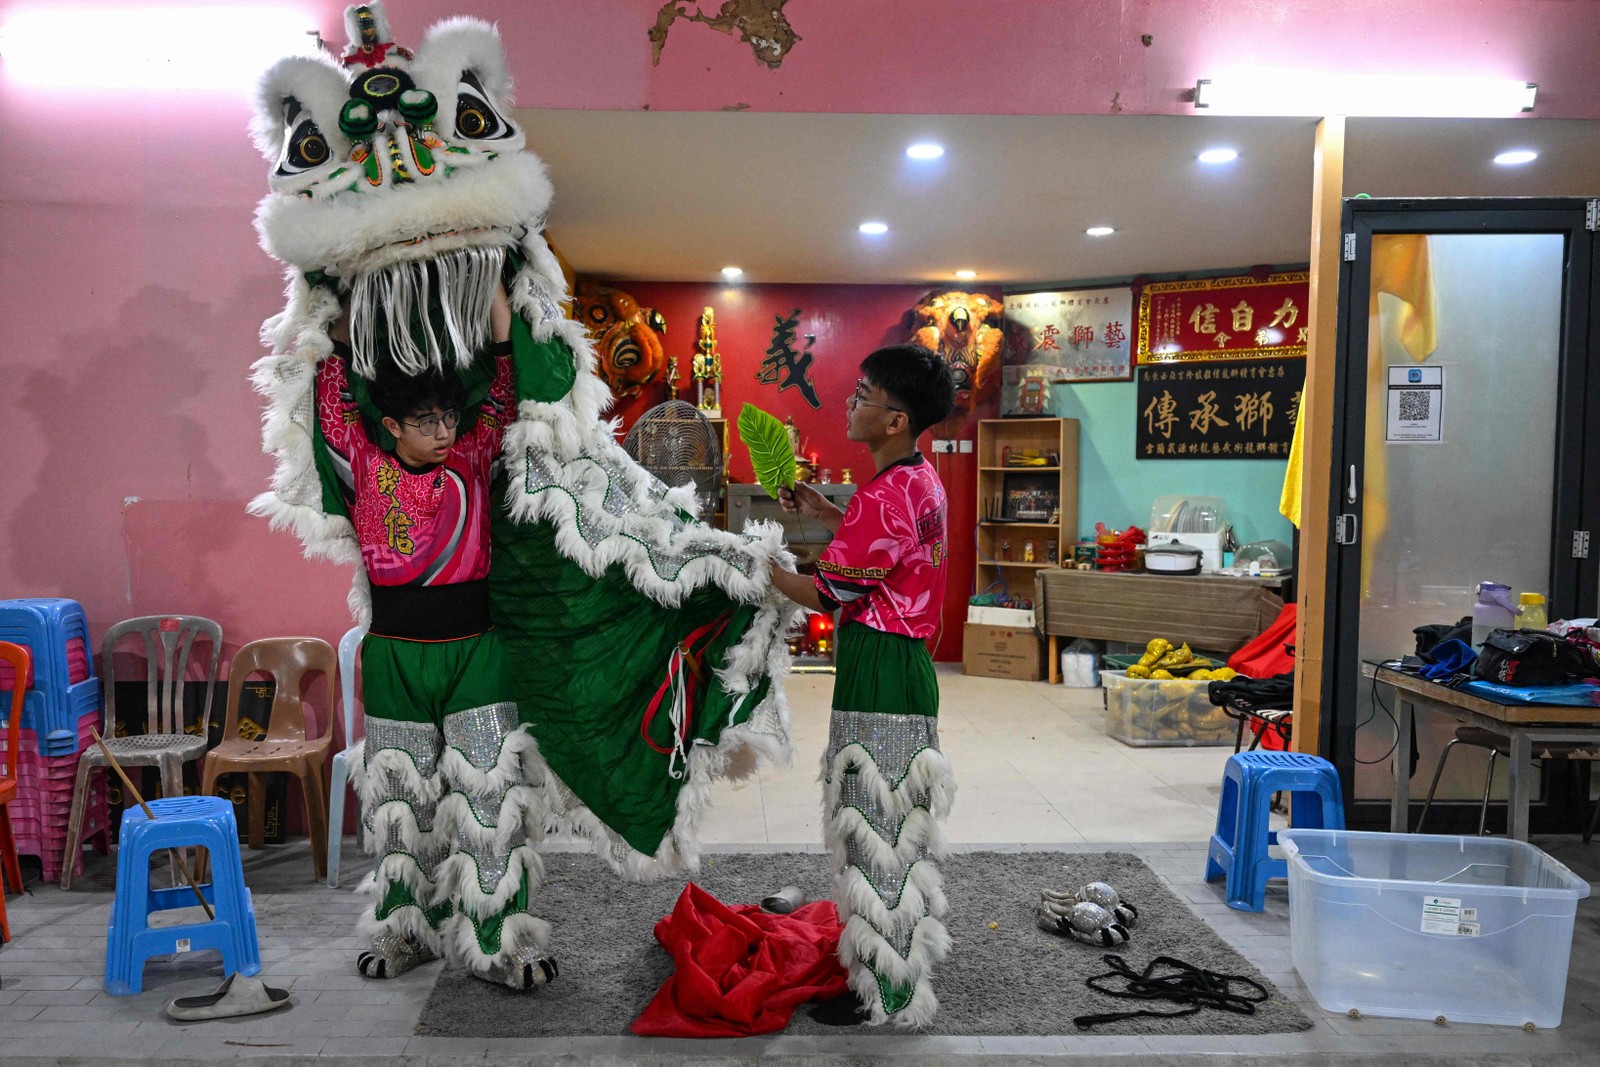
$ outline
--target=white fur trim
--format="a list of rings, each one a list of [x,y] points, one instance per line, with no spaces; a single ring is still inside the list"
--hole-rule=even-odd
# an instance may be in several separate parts
[[[381,920],[371,911],[365,912],[357,922],[357,934],[364,940],[369,942],[380,934],[393,933],[411,937],[437,955],[443,955],[443,939],[440,932],[429,924],[420,906],[409,905],[397,909]]]
[[[481,921],[502,912],[521,889],[525,876],[532,891],[536,891],[543,877],[542,859],[536,849],[529,845],[519,845],[509,851],[506,871],[496,880],[495,887],[487,892],[482,889],[478,875],[480,869],[474,855],[465,851],[455,851],[440,864],[437,877],[438,899],[451,899],[462,910]]]
[[[924,855],[941,858],[947,853],[942,827],[926,808],[914,808],[903,817],[897,841],[891,842],[882,837],[862,813],[854,807],[842,807],[834,815],[825,837],[836,868],[841,869],[848,865],[846,847],[851,841],[866,853],[873,876],[898,874]]]
[[[543,216],[553,191],[542,162],[531,153],[516,152],[489,159],[486,155],[460,156],[455,173],[405,185],[397,191],[388,185],[368,193],[362,184],[346,195],[306,197],[273,193],[260,202],[255,223],[264,248],[279,260],[304,270],[324,269],[346,277],[403,259],[426,259],[448,245],[444,243],[398,244],[431,234],[482,230],[480,238],[451,244],[510,244],[529,220]]]
[[[486,769],[476,768],[460,749],[446,745],[440,757],[440,769],[452,788],[479,795],[497,792],[511,785],[534,786],[539,781],[535,773],[545,767],[536,742],[525,724],[510,731],[503,740],[494,764]]]
[[[388,791],[387,777],[391,774],[397,775],[403,780],[406,790],[424,804],[437,805],[443,794],[443,781],[437,769],[427,778],[421,774],[411,756],[402,749],[381,749],[372,756],[369,763],[365,755],[365,738],[352,754],[351,773],[357,795],[365,811],[380,802]]]
[[[886,937],[898,937],[926,916],[942,917],[949,909],[942,885],[942,876],[933,862],[922,860],[913,864],[906,875],[903,888],[892,909],[860,869],[853,866],[846,867],[834,878],[833,899],[841,920],[855,915],[871,923]]]
[[[516,126],[513,114],[512,83],[506,64],[503,46],[496,28],[488,22],[469,16],[458,16],[436,24],[427,31],[409,69],[418,86],[433,93],[441,106],[435,126],[446,139],[456,140],[454,121],[457,86],[463,72],[474,72],[501,117]],[[482,142],[487,145],[503,145],[508,139]]]
[[[953,804],[956,788],[953,769],[947,757],[936,749],[924,749],[913,758],[903,779],[892,785],[882,772],[868,750],[857,741],[841,748],[830,763],[823,759],[824,818],[831,818],[841,799],[843,775],[852,768],[856,769],[858,783],[867,787],[880,807],[903,816],[919,805],[925,805],[936,819],[946,819]]]
[[[504,950],[506,944],[531,943],[541,955],[547,951],[550,935],[550,927],[547,921],[525,913],[514,913],[505,917],[501,932],[502,953],[494,955],[484,953],[478,943],[474,927],[466,916],[458,914],[447,921],[444,939],[450,951],[450,958],[478,974],[487,974],[495,968],[509,966]]]
[[[908,1029],[919,1029],[931,1024],[938,1005],[930,983],[933,967],[947,955],[951,945],[950,936],[941,922],[931,917],[921,918],[912,933],[909,954],[903,959],[869,923],[858,916],[845,922],[839,945],[839,956],[849,973],[848,984],[869,1008],[873,1025],[880,1025],[887,1021]],[[896,985],[913,987],[912,999],[891,1017],[885,1012],[877,982],[877,974]]]
[[[324,54],[291,56],[278,61],[264,73],[256,89],[250,130],[253,142],[267,160],[276,166],[283,149],[286,133],[284,99],[293,96],[303,108],[300,120],[311,117],[331,147],[328,165],[308,171],[305,175],[319,175],[348,156],[351,145],[339,128],[339,114],[348,97],[348,81],[337,61]],[[274,178],[274,185],[295,186],[304,175],[286,179]]]
[[[501,854],[508,852],[515,842],[537,842],[542,839],[548,806],[539,791],[527,786],[515,786],[507,790],[496,812],[494,826],[481,823],[472,809],[467,795],[459,792],[447,793],[439,804],[439,819],[456,833],[466,836],[477,846]]]

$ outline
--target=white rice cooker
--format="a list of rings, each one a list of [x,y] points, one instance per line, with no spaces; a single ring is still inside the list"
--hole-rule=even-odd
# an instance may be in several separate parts
[[[1201,548],[1174,542],[1162,544],[1148,544],[1144,550],[1144,567],[1150,573],[1168,575],[1198,575],[1201,571],[1201,564],[1204,553]]]

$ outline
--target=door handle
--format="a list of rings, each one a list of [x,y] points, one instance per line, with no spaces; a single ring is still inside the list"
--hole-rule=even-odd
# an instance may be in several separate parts
[[[1348,502],[1353,503],[1357,500],[1357,473],[1355,464],[1350,464],[1348,470],[1346,492],[1346,497]]]

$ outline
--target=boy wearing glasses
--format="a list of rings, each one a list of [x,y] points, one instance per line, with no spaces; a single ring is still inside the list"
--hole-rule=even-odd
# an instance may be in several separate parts
[[[500,640],[490,624],[489,592],[491,481],[498,465],[504,428],[515,417],[511,341],[500,341],[473,364],[482,370],[465,384],[455,371],[407,375],[382,361],[372,382],[350,371],[350,346],[339,340],[317,371],[315,458],[323,476],[325,511],[350,517],[371,592],[371,622],[362,646],[366,717],[359,795],[369,846],[377,852],[375,907],[361,925],[370,945],[357,958],[358,971],[369,978],[392,978],[445,952],[483,979],[523,990],[555,978],[556,963],[541,952],[549,927],[527,911],[541,871],[533,843],[540,804],[523,774],[522,759],[534,750],[509,693]],[[502,294],[496,305],[497,335],[504,338],[509,309]]]
[[[830,737],[823,761],[824,838],[833,860],[834,900],[844,927],[838,952],[849,973],[850,995],[817,1008],[812,1017],[831,1025],[892,1022],[903,1027],[926,1027],[938,1006],[930,981],[933,967],[947,952],[951,941],[940,919],[947,906],[934,860],[943,855],[942,823],[955,793],[953,771],[937,745],[938,684],[926,642],[938,629],[945,585],[947,552],[946,497],[937,475],[915,446],[920,433],[949,416],[954,404],[954,382],[947,364],[921,345],[907,344],[876,350],[861,364],[862,377],[847,404],[847,437],[869,447],[877,473],[856,491],[843,512],[804,483],[780,493],[783,505],[821,523],[834,535],[810,578],[773,566],[773,581],[789,598],[814,611],[840,611]]]

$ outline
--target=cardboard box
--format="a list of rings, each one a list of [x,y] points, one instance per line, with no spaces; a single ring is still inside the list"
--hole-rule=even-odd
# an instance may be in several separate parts
[[[1040,680],[1043,676],[1043,643],[1033,629],[990,625],[969,622],[964,625],[963,646],[963,670],[967,675],[1029,681]]]
[[[1018,609],[969,605],[967,622],[998,626],[1033,629],[1036,625],[1035,614],[1032,609]]]

